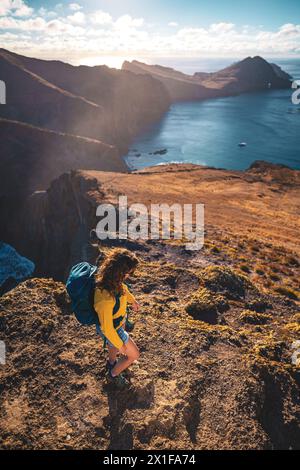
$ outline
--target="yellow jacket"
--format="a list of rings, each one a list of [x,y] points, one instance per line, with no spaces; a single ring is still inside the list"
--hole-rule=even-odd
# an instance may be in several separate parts
[[[120,317],[124,317],[123,321],[119,324],[118,328],[124,325],[125,321],[127,303],[135,303],[135,298],[126,285],[122,284],[125,293],[120,296],[120,306],[118,311],[113,315],[113,311],[116,301],[115,297],[111,295],[108,291],[104,289],[100,289],[96,288],[94,298],[94,307],[98,315],[101,329],[105,337],[118,349],[119,349],[124,345],[118,334],[112,321]]]

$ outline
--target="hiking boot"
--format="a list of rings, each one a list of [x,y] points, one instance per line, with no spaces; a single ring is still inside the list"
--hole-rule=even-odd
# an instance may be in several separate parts
[[[106,371],[110,372],[114,367],[116,365],[117,361],[116,361],[112,364],[108,361],[110,360],[107,360],[105,368],[106,368]]]
[[[115,377],[112,376],[110,372],[108,372],[106,376],[107,378],[108,383],[109,383],[115,386],[117,389],[122,390],[123,390],[129,387],[130,385],[129,381],[121,374],[120,374]]]
[[[112,364],[107,360],[105,368],[107,372],[111,372],[113,368],[114,368],[118,361],[117,360]],[[128,373],[128,369],[127,369],[123,371],[122,374],[126,376]]]

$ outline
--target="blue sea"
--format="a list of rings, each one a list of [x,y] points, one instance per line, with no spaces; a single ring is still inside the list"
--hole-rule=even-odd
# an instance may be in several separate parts
[[[300,170],[299,134],[300,126],[300,106],[294,106],[291,102],[292,90],[272,90],[262,92],[245,94],[235,97],[222,98],[198,102],[185,102],[173,104],[161,120],[136,139],[125,159],[130,168],[135,169],[172,162],[186,162],[212,166],[220,168],[241,170],[248,168],[254,160],[264,160],[276,163],[281,163]],[[207,59],[202,61],[188,60],[178,62],[170,60],[162,60],[155,62],[178,69],[186,73],[192,74],[197,71],[215,71],[234,63],[235,59]],[[300,59],[278,59],[267,59],[279,65],[295,79],[300,79]],[[153,155],[154,151],[168,149],[164,155]],[[246,147],[239,147],[240,142],[246,142]]]

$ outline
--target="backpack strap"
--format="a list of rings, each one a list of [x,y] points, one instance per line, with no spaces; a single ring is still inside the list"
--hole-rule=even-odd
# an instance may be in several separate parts
[[[121,294],[116,294],[115,297],[115,305],[113,309],[113,316],[119,310],[120,306],[120,300]],[[113,321],[114,328],[117,329],[119,325],[120,325],[124,318],[124,316],[121,316],[114,320]]]
[[[113,310],[113,316],[119,310],[120,306],[120,298],[121,294],[116,294],[115,297],[115,304]],[[106,348],[107,340],[104,336],[103,346],[104,350]],[[119,319],[118,317],[118,324],[120,324],[124,317],[120,317]],[[114,327],[117,328],[114,321],[113,320]]]
[[[116,294],[115,297],[115,304],[113,310],[113,315],[119,310],[120,306],[120,300],[121,294]]]

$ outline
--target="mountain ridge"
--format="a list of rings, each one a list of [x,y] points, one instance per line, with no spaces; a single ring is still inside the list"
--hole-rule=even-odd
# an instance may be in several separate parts
[[[19,119],[32,124],[68,133],[97,139],[124,149],[132,138],[147,125],[156,121],[168,108],[170,103],[166,93],[159,82],[150,77],[138,77],[128,72],[102,67],[73,66],[59,61],[47,61],[18,55],[3,49],[0,53],[0,72],[7,84],[7,99],[6,114],[3,114],[6,109],[0,108],[0,115],[7,118],[14,119],[19,109]],[[46,92],[46,96],[36,94],[42,88]],[[25,97],[33,95],[36,99],[29,101]],[[14,104],[14,108],[10,109],[10,104]],[[46,98],[50,94],[51,99]]]
[[[125,61],[123,64],[122,69],[131,71],[138,74],[149,74],[158,79],[164,84],[168,91],[172,101],[216,98],[222,96],[229,96],[242,93],[266,89],[268,89],[270,83],[272,88],[287,88],[291,86],[290,79],[291,77],[275,64],[271,64],[259,56],[252,57],[248,57],[225,68],[219,71],[210,73],[202,72],[197,72],[192,75],[188,75],[169,67],[165,67],[160,65],[149,65],[135,60],[131,62]]]

